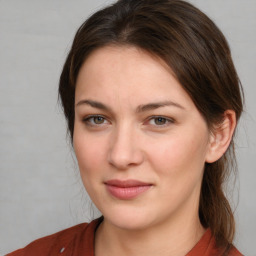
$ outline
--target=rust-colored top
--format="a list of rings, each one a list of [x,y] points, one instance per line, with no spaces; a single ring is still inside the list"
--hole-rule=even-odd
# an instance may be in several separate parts
[[[36,240],[28,245],[24,248],[18,250],[6,255],[7,256],[83,256],[94,256],[94,237],[95,231],[102,220],[101,218],[95,220],[88,224],[86,223],[80,224],[70,228],[64,230],[52,235]],[[215,246],[215,241],[211,233],[210,229],[207,229],[205,233],[198,243],[194,247],[186,256],[218,256],[223,255]],[[229,254],[229,256],[242,256],[242,254],[234,247]]]

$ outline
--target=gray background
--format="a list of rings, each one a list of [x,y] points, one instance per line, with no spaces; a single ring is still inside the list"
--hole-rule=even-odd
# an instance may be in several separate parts
[[[46,0],[42,1],[28,0],[0,0],[0,255],[25,245],[35,239],[49,234],[83,221],[89,221],[95,214],[83,189],[72,151],[67,143],[66,126],[60,108],[57,103],[57,90],[59,75],[65,58],[76,30],[88,15],[111,1],[97,0],[78,0],[74,1],[66,0]],[[255,83],[256,63],[256,0],[190,0],[204,11],[214,20],[224,33],[229,41],[236,66],[245,90],[246,102],[246,111],[240,123],[237,144],[237,148],[239,167],[239,182],[235,191],[240,190],[239,202],[236,212],[236,217],[238,226],[236,244],[245,255],[256,255],[255,249],[256,235],[256,184],[255,160],[256,156],[256,121]]]

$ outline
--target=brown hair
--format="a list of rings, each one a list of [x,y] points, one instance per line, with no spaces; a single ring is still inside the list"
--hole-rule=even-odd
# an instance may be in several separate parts
[[[159,57],[167,63],[206,121],[210,129],[222,121],[223,114],[227,109],[235,110],[237,121],[242,113],[243,106],[242,99],[242,88],[232,61],[230,50],[227,41],[219,29],[205,14],[189,3],[179,0],[119,0],[118,2],[97,12],[81,25],[75,36],[74,41],[63,68],[59,85],[59,94],[63,106],[72,142],[74,126],[74,100],[76,80],[81,66],[89,55],[96,49],[108,45],[131,45],[145,50],[150,53]],[[210,228],[216,240],[217,246],[228,251],[231,246],[234,237],[235,229],[234,217],[230,205],[223,192],[223,185],[235,163],[234,145],[232,140],[229,148],[222,158],[212,164],[206,164],[201,191],[199,209],[199,215],[202,225]]]

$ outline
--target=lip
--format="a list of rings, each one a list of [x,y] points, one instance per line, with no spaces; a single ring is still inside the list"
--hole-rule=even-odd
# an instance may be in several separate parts
[[[145,192],[152,187],[152,184],[143,182],[136,180],[111,180],[104,182],[109,193],[114,197],[122,200],[126,200],[135,198]]]

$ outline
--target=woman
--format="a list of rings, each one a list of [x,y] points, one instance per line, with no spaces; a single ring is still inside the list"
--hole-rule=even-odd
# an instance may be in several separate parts
[[[242,89],[232,61],[228,45],[223,35],[212,21],[200,11],[187,2],[178,0],[119,0],[118,2],[94,14],[79,28],[61,74],[59,89],[59,93],[68,125],[71,140],[78,162],[82,180],[86,189],[92,200],[102,213],[102,217],[88,224],[82,224],[38,240],[24,248],[9,255],[107,255],[189,255],[242,255],[232,244],[235,232],[235,225],[233,213],[223,191],[223,183],[228,177],[235,160],[233,138],[236,126],[242,112]]]

